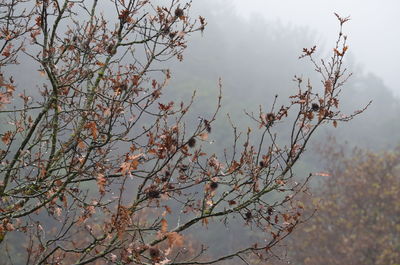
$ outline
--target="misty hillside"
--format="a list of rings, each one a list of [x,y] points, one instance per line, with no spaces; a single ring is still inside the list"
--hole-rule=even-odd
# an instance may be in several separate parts
[[[286,103],[288,97],[296,92],[296,85],[292,80],[295,75],[300,76],[305,80],[310,79],[313,86],[322,86],[319,75],[315,72],[312,64],[305,59],[299,60],[302,48],[311,47],[318,44],[311,29],[292,26],[285,26],[279,23],[271,23],[258,16],[247,20],[236,15],[233,9],[208,8],[206,4],[198,11],[207,18],[208,27],[202,36],[196,35],[191,37],[192,41],[187,50],[183,62],[171,65],[172,75],[172,81],[168,89],[172,96],[181,95],[185,99],[189,98],[193,90],[197,91],[197,100],[196,108],[200,113],[215,106],[217,91],[218,78],[222,77],[223,89],[223,113],[229,113],[238,121],[248,124],[248,118],[244,114],[244,110],[257,112],[260,105],[266,108],[272,105],[275,94],[279,95],[279,102]],[[314,139],[314,142],[323,142],[327,135],[336,137],[338,142],[375,149],[381,149],[399,144],[400,136],[392,132],[399,130],[398,114],[400,110],[400,101],[383,83],[379,77],[371,73],[365,73],[357,63],[357,58],[351,55],[351,50],[350,55],[347,59],[347,69],[353,74],[342,89],[341,102],[344,112],[350,114],[363,108],[371,101],[373,102],[366,111],[348,124],[343,123],[337,128],[329,131],[324,128],[319,134],[319,139]],[[316,57],[327,59],[330,54],[323,54],[319,52]],[[320,50],[330,50],[322,46]],[[224,115],[220,115],[221,119],[225,119]],[[348,38],[351,46],[351,36]],[[334,43],[324,45],[334,46]]]

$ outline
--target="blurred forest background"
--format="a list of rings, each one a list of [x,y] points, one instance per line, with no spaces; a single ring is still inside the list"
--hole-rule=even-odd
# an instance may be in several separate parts
[[[312,202],[305,197],[305,203],[318,209],[311,219],[295,232],[276,254],[276,264],[398,264],[400,250],[399,223],[400,177],[398,173],[399,155],[395,150],[400,141],[399,129],[400,98],[387,87],[381,78],[373,73],[367,73],[352,52],[352,37],[350,33],[349,38],[349,55],[346,61],[348,71],[353,73],[343,89],[341,105],[345,113],[350,114],[362,108],[372,99],[372,103],[364,113],[348,123],[342,123],[336,128],[324,127],[312,141],[297,168],[298,178],[305,178],[309,172],[329,172],[329,176],[318,176],[313,179],[311,192],[315,197]],[[223,115],[229,113],[239,128],[254,126],[244,112],[257,112],[260,105],[267,110],[272,103],[275,95],[279,94],[278,105],[296,92],[296,83],[292,81],[295,74],[309,80],[314,87],[322,86],[320,78],[308,61],[298,60],[302,48],[317,45],[317,58],[327,58],[334,44],[322,41],[314,29],[271,21],[260,15],[245,17],[239,15],[232,5],[227,7],[223,1],[204,1],[191,11],[201,13],[207,18],[208,26],[203,35],[193,35],[183,62],[170,65],[173,77],[168,89],[171,97],[181,97],[186,100],[190,98],[193,90],[197,91],[194,113],[205,113],[215,105],[217,93],[217,81],[220,76],[223,81],[223,102],[218,123],[210,140],[211,147],[221,151],[221,146],[228,146],[232,137],[227,117]],[[230,240],[229,233],[241,233],[237,231],[214,231],[199,237],[214,243],[221,237],[228,238],[223,245],[218,244],[213,248],[217,253],[220,248],[228,248],[237,243]],[[242,235],[243,240],[250,239],[254,234]],[[335,21],[334,15],[324,19]],[[330,28],[326,31],[334,32],[338,28]],[[352,20],[344,28],[351,24],[359,22]],[[360,192],[351,195],[356,189]],[[345,191],[341,190],[348,185]]]

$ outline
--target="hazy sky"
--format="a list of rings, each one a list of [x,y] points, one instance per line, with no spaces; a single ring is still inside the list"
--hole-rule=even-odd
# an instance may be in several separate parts
[[[335,12],[342,16],[351,16],[351,21],[347,23],[344,29],[348,36],[349,50],[354,56],[357,62],[361,64],[366,72],[372,72],[382,78],[385,84],[395,91],[396,95],[400,96],[400,4],[400,0],[337,0],[333,1],[329,0],[229,0],[229,2],[234,3],[238,13],[246,17],[256,14],[260,14],[268,20],[273,22],[278,21],[284,24],[300,26],[306,26],[316,31],[318,40],[324,40],[325,47],[332,46],[338,29],[337,25],[337,21],[333,14]]]

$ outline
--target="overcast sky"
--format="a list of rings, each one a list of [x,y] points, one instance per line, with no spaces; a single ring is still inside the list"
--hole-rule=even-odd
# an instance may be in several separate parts
[[[351,21],[347,23],[344,29],[348,36],[349,49],[355,57],[356,62],[360,63],[366,72],[372,72],[382,78],[385,84],[389,87],[400,97],[400,90],[400,0],[337,0],[333,1],[329,0],[228,0],[233,3],[239,14],[246,17],[256,14],[260,14],[268,20],[274,22],[279,21],[284,24],[300,26],[306,26],[317,32],[318,40],[325,40],[323,45],[327,46],[332,44],[337,35],[337,21],[333,14],[335,12],[342,16],[351,16]]]

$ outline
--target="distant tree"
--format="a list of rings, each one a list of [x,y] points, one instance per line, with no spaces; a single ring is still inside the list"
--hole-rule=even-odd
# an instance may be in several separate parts
[[[303,50],[303,57],[309,57],[323,78],[317,89],[297,77],[298,90],[288,106],[277,106],[274,100],[268,110],[249,115],[260,132],[260,137],[254,138],[250,129],[243,134],[232,124],[233,140],[225,155],[207,154],[206,145],[220,106],[221,95],[218,97],[214,114],[200,118],[193,127],[187,117],[192,103],[163,102],[164,88],[171,77],[169,70],[162,68],[163,62],[175,58],[182,60],[187,37],[191,32],[204,30],[206,23],[202,16],[195,21],[189,17],[190,3],[173,0],[160,7],[153,1],[116,0],[110,1],[40,0],[36,1],[12,0],[1,3],[0,25],[1,69],[0,113],[2,121],[0,159],[0,235],[2,262],[16,264],[210,264],[236,257],[243,260],[251,255],[260,259],[267,258],[269,250],[292,232],[301,221],[302,207],[294,197],[303,190],[309,178],[300,183],[294,181],[293,168],[316,129],[326,122],[335,125],[340,121],[348,121],[356,115],[345,116],[338,110],[340,89],[348,77],[342,67],[343,57],[347,49],[346,38],[341,32],[331,60],[319,66],[313,58],[315,47]],[[263,236],[246,246],[213,256],[208,255],[206,247],[188,239],[194,228],[206,229],[220,221],[229,227],[234,216],[247,228],[257,229]],[[291,123],[291,137],[283,144],[276,126],[281,122]],[[22,71],[19,59],[29,63],[33,72]],[[33,76],[25,86],[19,85],[27,76]],[[338,17],[341,26],[348,20]]]
[[[355,150],[351,157],[346,157],[342,149],[332,146],[324,150],[331,176],[325,177],[315,189],[313,201],[309,200],[305,206],[312,209],[314,205],[317,209],[315,214],[306,225],[299,227],[291,238],[288,253],[294,264],[303,264],[312,265],[316,264],[393,265],[400,264],[400,149],[378,153],[362,150]]]

